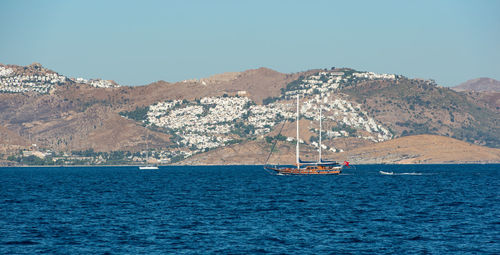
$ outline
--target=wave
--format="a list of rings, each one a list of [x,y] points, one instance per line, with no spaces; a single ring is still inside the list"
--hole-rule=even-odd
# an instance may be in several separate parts
[[[423,175],[423,173],[413,172],[402,172],[398,173],[382,171],[379,171],[380,174],[385,175]]]

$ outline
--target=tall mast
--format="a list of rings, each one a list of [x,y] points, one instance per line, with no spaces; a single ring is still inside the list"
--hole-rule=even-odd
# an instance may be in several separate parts
[[[146,138],[146,157],[147,155],[146,161],[146,165],[149,164],[149,150],[148,146],[149,140],[149,132],[147,129]]]
[[[296,159],[297,169],[300,169],[299,162],[300,161],[299,158],[299,94],[297,94],[297,134],[296,155]]]
[[[320,104],[320,117],[319,121],[320,125],[319,132],[319,158],[318,162],[321,162],[322,156],[322,126],[322,108]]]

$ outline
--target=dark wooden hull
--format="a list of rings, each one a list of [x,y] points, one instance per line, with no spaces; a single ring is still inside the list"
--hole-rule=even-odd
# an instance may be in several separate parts
[[[328,167],[323,167],[311,166],[304,168],[288,167],[268,166],[263,167],[268,170],[274,171],[276,174],[287,175],[336,175],[341,174],[342,170],[342,166]]]

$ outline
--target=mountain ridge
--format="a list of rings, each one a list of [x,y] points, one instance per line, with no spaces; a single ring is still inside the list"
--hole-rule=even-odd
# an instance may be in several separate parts
[[[482,78],[477,78],[469,80],[456,86],[455,86],[451,88],[457,91],[465,91],[486,92],[500,92],[500,81],[490,78],[484,77],[480,77]]]
[[[500,144],[499,126],[500,114],[497,97],[473,92],[457,92],[448,88],[443,88],[429,80],[411,79],[398,75],[363,72],[347,68],[317,69],[289,74],[285,74],[264,67],[240,72],[225,73],[196,80],[188,80],[174,83],[159,81],[141,86],[100,86],[74,78],[60,77],[61,82],[50,83],[43,72],[26,74],[7,71],[10,65],[0,65],[0,86],[6,86],[3,82],[17,79],[26,91],[0,93],[0,125],[30,143],[36,143],[41,148],[68,152],[92,149],[101,153],[120,150],[135,152],[144,150],[147,133],[151,147],[160,154],[159,159],[170,164],[208,153],[221,147],[244,143],[251,147],[253,142],[276,139],[278,134],[278,129],[283,121],[294,116],[293,98],[296,93],[303,95],[302,103],[305,133],[301,137],[307,146],[317,147],[317,106],[326,102],[324,116],[330,122],[325,122],[323,144],[334,153],[346,152],[403,136],[430,134],[452,137],[473,143],[498,148]],[[32,68],[43,70],[42,65],[36,64]],[[288,138],[293,140],[293,132],[287,132]],[[200,111],[193,115],[188,111]]]

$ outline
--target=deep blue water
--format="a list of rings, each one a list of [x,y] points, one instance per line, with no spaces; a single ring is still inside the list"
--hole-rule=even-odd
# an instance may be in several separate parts
[[[259,166],[189,167],[163,167],[158,171],[139,171],[136,167],[40,168],[0,168],[0,254],[35,253],[91,254],[186,253],[249,254],[266,253],[309,254],[353,253],[440,254],[500,254],[500,165],[367,165],[346,171],[344,176],[271,176]],[[380,175],[379,170],[401,173],[422,173],[422,175]]]

